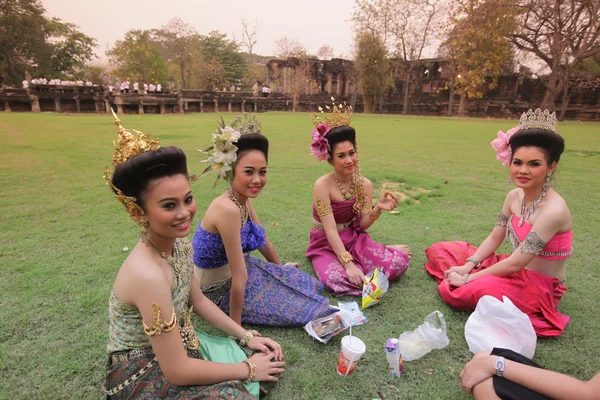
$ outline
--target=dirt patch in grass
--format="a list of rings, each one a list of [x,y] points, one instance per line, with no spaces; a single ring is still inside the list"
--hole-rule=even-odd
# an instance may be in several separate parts
[[[432,191],[421,187],[414,189],[406,187],[405,183],[401,182],[393,182],[385,181],[380,187],[379,193],[381,194],[386,191],[394,193],[398,198],[400,202],[405,200],[410,199],[417,204],[421,203],[419,202],[420,194],[426,194]]]

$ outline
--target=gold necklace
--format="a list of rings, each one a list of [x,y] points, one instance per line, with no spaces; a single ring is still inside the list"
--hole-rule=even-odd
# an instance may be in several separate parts
[[[343,187],[341,183],[340,183],[334,175],[334,179],[341,193],[345,200],[349,200],[353,198],[354,197],[355,187],[354,176],[352,176],[349,190],[347,192]]]
[[[143,240],[144,243],[148,243],[158,252],[161,257],[161,258],[165,259],[177,275],[180,273],[181,269],[180,265],[178,265],[176,261],[174,256],[168,256],[165,252],[160,250],[157,246],[149,237],[145,237]],[[172,252],[173,255],[175,255],[175,247]]]
[[[244,207],[233,194],[233,190],[230,186],[227,191],[227,193],[230,199],[237,205],[240,210],[241,216],[241,224],[243,228],[248,216],[248,212],[247,207]]]

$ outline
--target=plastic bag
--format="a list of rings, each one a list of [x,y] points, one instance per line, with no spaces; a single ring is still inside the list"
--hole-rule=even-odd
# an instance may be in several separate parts
[[[352,313],[345,310],[340,310],[328,316],[316,319],[307,323],[304,328],[310,336],[322,343],[326,343],[334,336],[351,326],[354,322],[354,316]]]
[[[503,302],[487,294],[479,300],[475,310],[468,319],[465,325],[465,337],[471,352],[488,351],[495,347],[510,349],[531,359],[535,353],[537,337],[529,317],[515,306],[508,297],[503,296]]]
[[[363,284],[362,301],[362,309],[364,309],[379,303],[382,297],[387,291],[389,287],[389,282],[385,274],[376,268],[368,274],[366,276],[367,281]]]
[[[353,314],[353,319],[352,326],[362,325],[368,321],[368,319],[364,313],[360,310],[358,305],[356,301],[352,302],[338,302],[338,306],[337,306],[340,310],[344,310],[349,312]]]
[[[441,349],[447,346],[450,342],[447,333],[446,323],[442,313],[439,311],[434,311],[425,318],[423,324],[413,331],[401,333],[398,342],[402,356],[405,361],[412,361],[420,358],[434,349]]]

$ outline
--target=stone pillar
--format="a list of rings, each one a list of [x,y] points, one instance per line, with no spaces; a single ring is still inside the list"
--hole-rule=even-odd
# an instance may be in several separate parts
[[[259,101],[255,100],[254,103],[254,111],[256,114],[257,110],[257,102]]]
[[[218,105],[219,107],[218,98],[215,97],[214,102],[215,112],[218,112],[219,110]]]
[[[182,114],[185,112],[184,107],[184,103],[183,98],[181,94],[181,89],[180,91],[179,89],[177,98],[178,102],[178,111],[181,115]]]
[[[199,104],[200,110],[200,112],[204,112],[203,107],[203,101],[201,97]]]
[[[4,111],[7,112],[11,112],[10,103],[6,100],[4,104],[5,106]]]
[[[138,114],[143,115],[144,113],[144,109],[143,102],[140,101],[139,105],[138,106]]]
[[[30,97],[31,104],[31,108],[32,112],[39,112],[41,111],[39,103],[39,99],[38,96],[32,95]]]
[[[246,100],[244,100],[246,99],[242,100],[241,107],[241,113],[245,113],[245,106]]]
[[[55,111],[56,113],[60,113],[61,111],[60,104],[60,100],[58,97],[54,99],[55,107]]]
[[[120,115],[124,113],[123,110],[122,104],[117,104],[117,113]]]
[[[76,112],[79,113],[80,113],[80,100],[77,96],[75,99],[76,105]]]
[[[184,101],[184,111],[187,112],[189,111],[189,105],[188,101]]]
[[[232,104],[231,99],[228,103],[228,112],[230,112],[231,114],[232,110]]]
[[[95,111],[96,113],[100,113],[100,109],[99,100],[96,100],[95,98],[94,103],[95,107]]]
[[[105,109],[105,113],[110,114],[110,111],[111,107],[108,99],[105,99],[104,101]]]
[[[162,103],[160,105],[160,114],[165,114],[166,112],[165,105],[166,104]]]

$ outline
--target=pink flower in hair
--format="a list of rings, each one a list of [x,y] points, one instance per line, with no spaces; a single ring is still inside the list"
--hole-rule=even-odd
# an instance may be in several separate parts
[[[330,147],[329,143],[325,136],[330,129],[328,126],[321,122],[312,133],[312,137],[313,141],[311,145],[311,155],[314,155],[318,161],[323,161],[329,159],[329,155]]]
[[[509,144],[510,137],[521,129],[517,126],[509,130],[505,133],[501,131],[498,131],[498,138],[492,141],[491,145],[497,154],[497,160],[501,161],[504,166],[509,166],[512,154]]]

